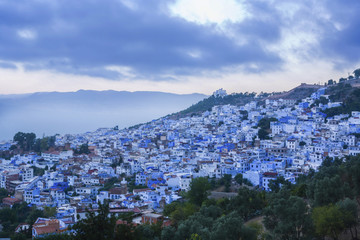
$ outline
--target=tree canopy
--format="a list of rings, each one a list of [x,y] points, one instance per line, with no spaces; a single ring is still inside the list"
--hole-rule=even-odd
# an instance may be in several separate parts
[[[208,179],[209,178],[202,177],[198,177],[200,178],[195,178],[191,181],[190,185],[190,189],[187,194],[187,196],[191,202],[199,206],[203,203],[202,202],[206,200],[209,194],[210,186]]]

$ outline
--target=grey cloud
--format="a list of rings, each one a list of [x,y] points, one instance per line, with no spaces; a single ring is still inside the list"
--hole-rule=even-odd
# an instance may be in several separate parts
[[[1,2],[0,15],[2,19],[0,26],[0,58],[7,60],[26,62],[29,70],[40,68],[47,68],[59,71],[116,79],[123,77],[115,72],[103,69],[108,65],[122,65],[132,67],[137,73],[139,77],[147,77],[155,79],[163,74],[179,73],[184,75],[197,74],[202,70],[219,70],[223,68],[239,65],[247,65],[253,63],[263,67],[263,70],[279,67],[281,60],[276,53],[267,51],[263,42],[274,41],[279,38],[279,30],[276,24],[259,21],[246,22],[236,26],[248,43],[240,46],[232,39],[216,31],[214,26],[209,25],[198,25],[177,17],[171,17],[160,10],[165,8],[164,3],[159,4],[158,1],[138,1],[139,8],[135,11],[123,5],[118,1],[106,0],[94,1],[60,1],[41,2],[37,1],[23,1],[5,1]],[[28,29],[36,33],[34,39],[23,39],[18,34],[18,30]],[[191,51],[196,51],[200,53],[200,58],[195,58],[190,55]]]
[[[359,17],[360,1],[354,0],[345,1],[336,0],[332,1],[327,1],[327,8],[331,15],[331,21],[335,24],[329,24],[326,29],[326,31],[321,41],[321,49],[324,56],[334,59],[334,61],[339,63],[340,67],[346,67],[347,64],[360,61],[360,19]]]
[[[281,69],[283,62],[278,52],[269,51],[268,44],[279,44],[284,29],[301,27],[320,34],[319,44],[312,46],[304,56],[340,61],[344,64],[360,60],[359,49],[360,21],[356,13],[360,7],[360,2],[356,0],[343,1],[337,0],[320,1],[310,0],[299,1],[289,0],[280,3],[295,3],[299,7],[293,18],[288,18],[275,6],[281,1],[268,1],[256,0],[247,2],[247,7],[253,16],[240,23],[228,23],[227,28],[235,34],[236,38],[231,38],[216,30],[216,25],[198,25],[177,17],[172,17],[166,13],[166,7],[171,1],[140,0],[135,2],[138,7],[134,10],[114,0],[75,1],[65,0],[44,1],[6,0],[0,2],[0,60],[26,62],[26,70],[46,69],[75,74],[103,77],[116,80],[126,77],[117,72],[105,69],[109,65],[118,65],[131,67],[136,74],[135,78],[146,78],[152,80],[172,78],[165,75],[198,75],[206,70],[225,71],[240,67],[246,71],[269,71]],[[331,18],[325,18],[315,11],[316,5],[320,5]],[[19,31],[33,31],[34,38],[24,38],[19,35]],[[340,24],[343,28],[337,30],[335,22]],[[197,57],[190,56],[195,52]]]

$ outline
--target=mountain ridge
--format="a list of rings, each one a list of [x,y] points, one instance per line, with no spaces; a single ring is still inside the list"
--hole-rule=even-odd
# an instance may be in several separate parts
[[[87,90],[82,90],[75,92],[39,92],[31,94],[3,96],[0,97],[0,140],[10,139],[17,131],[28,132],[34,132],[38,135],[44,134],[49,135],[59,133],[77,133],[84,132],[101,127],[113,127],[117,125],[121,128],[129,127],[133,125],[149,121],[181,110],[203,99],[206,95],[196,93],[194,94],[178,94],[162,92],[151,92],[141,91],[135,92],[107,90],[103,91]]]

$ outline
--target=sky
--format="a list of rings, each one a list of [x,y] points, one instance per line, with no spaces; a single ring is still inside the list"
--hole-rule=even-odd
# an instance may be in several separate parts
[[[230,92],[267,92],[288,90],[302,83],[323,83],[330,79],[337,80],[341,77],[347,77],[352,71],[360,66],[360,19],[358,15],[360,8],[360,0],[162,0],[17,0],[0,0],[0,94],[10,94],[57,91],[63,92],[83,89],[100,90],[159,91],[177,93],[198,93],[211,94],[215,89],[223,88]]]

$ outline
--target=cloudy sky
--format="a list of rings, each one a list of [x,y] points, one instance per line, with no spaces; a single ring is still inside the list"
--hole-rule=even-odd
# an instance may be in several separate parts
[[[80,89],[146,91],[159,91],[179,93],[191,93],[196,92],[208,94],[221,87],[231,92],[287,90],[303,82],[310,83],[322,83],[331,78],[336,79],[347,75],[360,66],[360,31],[360,0],[171,0],[167,1],[151,0],[0,0],[0,94],[24,93],[42,91],[75,91]]]

